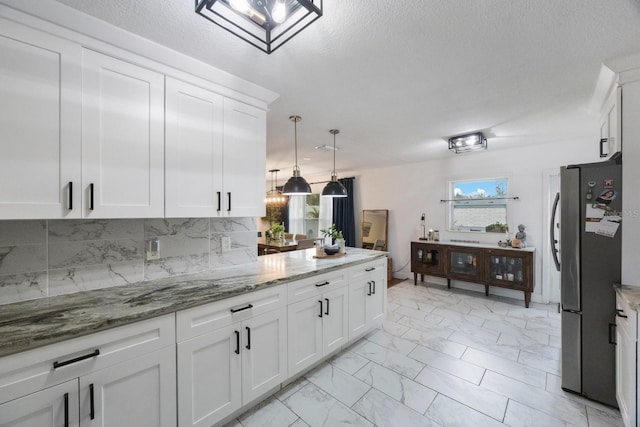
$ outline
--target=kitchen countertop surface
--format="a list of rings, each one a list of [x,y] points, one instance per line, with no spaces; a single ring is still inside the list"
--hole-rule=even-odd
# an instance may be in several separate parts
[[[143,320],[265,288],[385,257],[387,252],[347,248],[347,255],[335,258],[314,259],[315,249],[310,249],[258,257],[258,262],[201,273],[171,277],[121,286],[58,296],[0,306],[0,357]]]
[[[633,310],[640,312],[640,286],[620,285],[621,286],[615,285],[614,288],[617,294],[627,302]]]

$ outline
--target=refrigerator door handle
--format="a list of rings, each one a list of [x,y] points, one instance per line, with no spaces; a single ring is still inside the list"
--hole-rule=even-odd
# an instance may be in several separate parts
[[[614,323],[609,323],[609,344],[616,345],[617,345],[616,338],[616,329],[617,325]]]
[[[561,193],[557,192],[553,204],[551,215],[550,226],[550,240],[551,250],[553,258],[557,271],[560,271],[560,263],[558,257],[558,253],[559,251],[557,247],[558,242],[555,235],[555,228],[554,226],[556,222],[557,210],[559,204],[560,194]]]

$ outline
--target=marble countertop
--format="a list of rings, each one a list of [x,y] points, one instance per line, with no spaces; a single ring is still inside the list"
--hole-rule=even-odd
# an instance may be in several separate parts
[[[640,313],[640,286],[620,285],[621,286],[615,285],[614,288],[617,294],[630,305],[631,308]]]
[[[272,286],[369,261],[386,256],[387,252],[347,248],[347,257],[314,259],[315,249],[309,249],[258,257],[257,262],[208,272],[172,277],[133,284],[4,305],[0,306],[0,357],[151,318]]]
[[[504,247],[500,247],[497,242],[493,244],[489,243],[477,243],[446,241],[442,240],[438,241],[432,241],[420,240],[414,239],[413,242],[445,245],[452,246],[470,247],[481,248],[507,250],[526,252],[535,252],[535,247],[518,248]]]

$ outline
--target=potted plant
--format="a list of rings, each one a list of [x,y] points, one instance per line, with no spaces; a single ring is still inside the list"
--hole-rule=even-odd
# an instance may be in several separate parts
[[[337,229],[335,224],[332,224],[328,229],[324,230],[320,230],[324,237],[331,237],[332,244],[337,244],[339,248],[340,253],[346,253],[345,245],[345,241],[343,236],[342,231]]]
[[[277,241],[282,242],[284,241],[284,227],[282,224],[276,223],[270,228],[272,238]]]

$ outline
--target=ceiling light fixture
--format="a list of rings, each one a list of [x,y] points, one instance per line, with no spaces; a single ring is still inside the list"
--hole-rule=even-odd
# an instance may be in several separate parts
[[[210,21],[266,53],[272,53],[316,20],[323,15],[323,0],[195,0],[195,12]]]
[[[327,197],[347,197],[347,191],[342,183],[338,182],[337,177],[335,165],[335,151],[336,153],[335,142],[336,135],[340,132],[338,129],[333,129],[329,131],[333,136],[333,170],[331,176],[331,181],[323,188],[322,196]]]
[[[294,132],[295,154],[295,164],[292,176],[283,187],[283,195],[307,195],[312,193],[310,186],[304,178],[300,174],[300,169],[297,163],[297,124],[302,118],[296,115],[294,115],[289,117],[290,120],[294,122]]]
[[[284,206],[287,202],[287,197],[283,195],[281,191],[277,188],[277,173],[281,170],[277,169],[272,169],[268,171],[271,173],[271,189],[267,193],[265,200],[265,204],[272,206]],[[274,172],[275,174],[275,188],[274,185]]]
[[[462,152],[475,151],[480,150],[487,149],[487,140],[482,132],[475,132],[473,133],[465,134],[452,137],[448,139],[449,149],[457,154]]]

